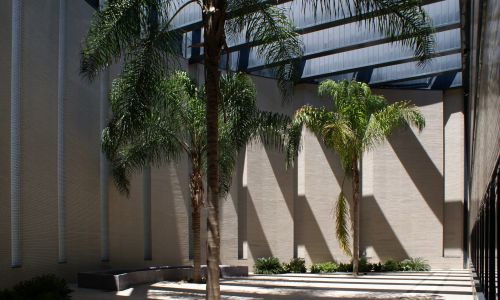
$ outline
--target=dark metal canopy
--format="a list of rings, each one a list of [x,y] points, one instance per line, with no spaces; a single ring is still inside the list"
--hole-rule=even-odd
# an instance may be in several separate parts
[[[305,48],[302,64],[301,82],[317,83],[327,79],[339,80],[344,79],[354,79],[366,82],[375,87],[426,89],[436,89],[441,90],[462,86],[460,18],[459,0],[425,0],[423,7],[431,18],[436,31],[435,35],[436,45],[432,59],[425,64],[419,65],[412,50],[397,43],[390,43],[389,39],[376,30],[376,26],[368,30],[354,18],[350,17],[335,16],[319,12],[304,12],[299,1],[282,0],[273,2],[285,9],[296,26]],[[201,12],[199,6],[194,2],[184,7],[172,23],[174,29],[183,32],[183,54],[191,63],[199,63],[203,61]],[[228,41],[229,50],[223,60],[224,67],[229,58],[230,69],[246,71],[255,75],[273,77],[273,65],[268,65],[256,55],[258,45],[251,41],[247,41],[243,32],[240,37]],[[97,1],[85,0],[95,5]],[[375,15],[379,12],[370,12]]]

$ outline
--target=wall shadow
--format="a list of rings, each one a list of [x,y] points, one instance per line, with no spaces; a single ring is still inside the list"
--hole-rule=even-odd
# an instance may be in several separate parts
[[[266,155],[271,165],[274,176],[278,183],[281,193],[284,198],[289,212],[293,219],[294,213],[294,200],[293,193],[289,191],[297,184],[291,180],[290,180],[289,176],[293,176],[296,167],[287,169],[286,167],[285,156],[284,152],[280,152],[263,146],[265,150]]]
[[[443,219],[444,179],[441,173],[436,167],[424,148],[418,140],[413,131],[408,129],[398,133],[393,136],[388,138],[389,143],[408,174],[431,210],[442,225]]]
[[[444,202],[444,224],[443,245],[444,253],[446,257],[461,257],[463,250],[463,224],[464,220],[463,216],[464,208],[463,202],[459,200],[455,201]],[[445,252],[452,249],[456,250],[455,254],[450,255]]]
[[[444,105],[444,128],[445,128],[451,116],[452,115],[456,113],[463,113],[463,103],[458,104],[460,105]],[[457,100],[453,99],[449,99],[452,101]]]
[[[409,256],[383,213],[374,196],[363,196],[360,208],[362,217],[360,221],[360,248],[361,254],[366,252],[366,247],[372,246],[380,259],[392,258],[393,259],[404,259],[409,257]]]
[[[319,224],[311,208],[307,197],[303,196],[299,196],[297,199],[296,208],[301,214],[295,222],[300,225],[300,233],[296,238],[298,244],[302,245],[306,248],[312,263],[319,263],[327,261],[333,261],[334,257],[328,244],[322,232]],[[334,221],[332,217],[331,226],[334,226]],[[335,240],[335,237],[331,238]]]
[[[159,168],[151,168],[151,215],[152,237],[152,260],[147,264],[178,264],[184,261],[188,256],[188,249],[182,249],[183,241],[180,233],[185,230],[190,231],[188,217],[183,213],[179,213],[179,209],[185,209],[186,196],[189,200],[189,193],[184,185],[187,184],[186,177],[179,169],[185,168],[185,164],[179,164],[171,163]]]
[[[247,227],[247,231],[248,245],[249,251],[252,257],[256,258],[265,257],[269,257],[274,256],[270,246],[261,223],[252,198],[249,192],[247,192],[247,219],[252,220],[251,224],[246,224],[251,226]]]
[[[235,174],[237,181],[236,180],[237,197],[232,197],[233,204],[237,211],[237,236],[238,241],[237,258],[240,259],[246,258],[244,256],[244,242],[247,241],[247,199],[248,189],[243,186],[244,165],[246,157],[246,149],[243,149],[238,155],[238,159],[236,163],[236,169]]]

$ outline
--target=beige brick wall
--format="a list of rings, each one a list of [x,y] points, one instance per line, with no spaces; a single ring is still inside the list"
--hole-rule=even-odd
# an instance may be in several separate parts
[[[67,219],[67,264],[59,266],[70,280],[75,280],[75,274],[83,265],[91,269],[101,268],[99,236],[100,217],[99,208],[99,166],[98,162],[100,149],[98,120],[99,116],[98,84],[82,80],[79,74],[80,42],[86,31],[93,11],[84,1],[71,1],[66,3],[66,47],[65,70],[66,78],[64,95],[65,105],[65,122],[64,126],[65,134],[65,155],[64,159],[65,167],[65,176],[64,181]]]
[[[11,1],[1,1],[0,14],[0,37],[2,41],[0,50],[0,110],[1,150],[0,166],[2,174],[0,185],[0,237],[4,242],[0,243],[0,287],[7,286],[20,280],[44,273],[57,273],[75,281],[77,271],[84,267],[94,269],[99,267],[99,209],[97,195],[98,188],[96,159],[99,153],[99,131],[95,124],[99,106],[93,101],[97,94],[95,87],[82,80],[78,73],[80,49],[79,43],[89,23],[92,10],[84,1],[72,1],[67,3],[66,16],[67,21],[65,67],[66,71],[65,100],[65,179],[67,259],[67,264],[58,264],[57,207],[57,113],[58,24],[59,11],[58,1],[24,1],[22,14],[21,101],[21,149],[22,267],[15,269],[10,268],[10,111],[10,93]]]
[[[441,92],[418,91],[405,93],[394,91],[383,91],[389,100],[410,100],[419,107],[426,119],[426,127],[422,133],[418,133],[415,129],[400,131],[365,157],[363,172],[368,176],[363,178],[363,198],[361,206],[361,249],[366,252],[366,256],[376,259],[415,257],[435,258],[442,256],[443,222],[443,105]]]
[[[464,109],[463,92],[461,88],[444,92],[444,176],[445,183],[444,196],[444,240],[443,244],[445,257],[462,257],[463,239],[464,205],[464,146]]]
[[[57,208],[57,180],[57,164],[56,160],[57,142],[57,110],[53,107],[57,107],[57,56],[58,30],[58,5],[57,1],[43,2],[39,1],[23,7],[22,26],[21,99],[21,164],[22,256],[22,262],[37,273],[48,272],[50,268],[46,261],[57,261],[57,228],[57,219],[53,215]],[[19,273],[26,272],[27,268],[19,268],[14,272]],[[36,253],[36,255],[26,255],[30,253]]]

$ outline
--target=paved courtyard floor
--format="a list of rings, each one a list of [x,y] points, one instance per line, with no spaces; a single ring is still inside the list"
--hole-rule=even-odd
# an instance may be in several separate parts
[[[222,299],[355,299],[402,299],[435,300],[442,299],[473,300],[470,271],[464,270],[436,270],[431,272],[419,273],[387,273],[362,275],[357,277],[346,274],[289,274],[272,276],[252,275],[247,278],[227,279],[221,281]],[[75,291],[73,295],[73,300],[102,300],[169,299],[205,299],[205,285],[193,284],[182,282],[160,282],[154,284],[138,286],[121,292],[108,292],[72,287]]]

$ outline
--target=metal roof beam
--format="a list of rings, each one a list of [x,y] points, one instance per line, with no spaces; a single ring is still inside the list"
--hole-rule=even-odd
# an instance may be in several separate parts
[[[377,86],[389,83],[393,83],[430,77],[445,73],[454,72],[461,69],[461,60],[460,51],[453,54],[433,58],[432,63],[424,66],[418,66],[416,62],[405,62],[394,65],[377,67],[372,69],[370,80],[368,83],[373,86]],[[309,80],[317,83],[327,79],[336,80],[341,80],[346,79],[345,76],[351,73],[351,77],[356,76],[355,71],[350,73],[345,73],[329,74]]]
[[[347,16],[336,19],[332,16],[332,20],[312,24],[297,28],[296,32],[302,35],[313,32],[323,30],[329,28],[346,24],[360,21],[379,16],[388,13],[384,10],[378,10],[376,11],[368,12],[359,16]],[[202,27],[202,19],[198,19],[175,28],[173,29],[182,32],[187,32]],[[233,47],[231,47],[238,51],[238,47],[250,47],[258,44],[255,42],[246,42]],[[423,0],[421,5],[427,5],[444,1],[446,0]],[[266,2],[276,3],[276,5],[285,4],[294,0],[284,0],[274,1],[270,0]],[[231,12],[228,17],[231,18]]]
[[[368,47],[375,46],[391,42],[390,38],[383,37],[383,38],[376,39],[363,42],[358,44],[354,44],[321,50],[322,51],[316,51],[304,54],[302,59],[307,60],[329,55],[350,51],[357,49]],[[447,24],[440,26],[435,27],[437,33],[459,28],[460,28],[460,21],[455,23]],[[262,69],[274,67],[282,62],[275,62],[277,63],[267,65],[264,63],[250,67],[246,70],[249,72],[254,72]]]
[[[379,68],[389,66],[418,61],[418,59],[414,57],[409,58],[395,59],[395,60],[376,63],[371,64],[358,67],[348,68],[332,72],[328,72],[315,74],[311,76],[303,76],[300,82],[306,82],[314,80],[320,78],[333,76],[348,73],[357,72],[369,69],[375,68]],[[451,55],[452,54],[456,54],[461,52],[461,48],[454,48],[456,49],[445,50],[436,52],[431,56],[434,58]],[[432,61],[429,63],[432,64]]]

